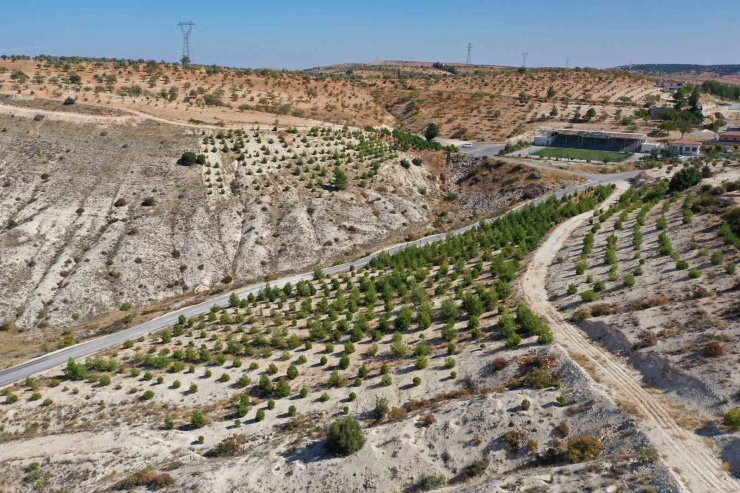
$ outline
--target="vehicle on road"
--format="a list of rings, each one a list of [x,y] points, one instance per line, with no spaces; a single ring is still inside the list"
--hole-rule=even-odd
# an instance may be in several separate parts
[[[461,148],[472,148],[473,146],[473,144],[471,143],[465,143],[463,144],[462,144]]]

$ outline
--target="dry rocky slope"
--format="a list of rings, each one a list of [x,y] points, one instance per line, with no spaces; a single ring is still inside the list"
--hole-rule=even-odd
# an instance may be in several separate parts
[[[419,491],[447,487],[462,491],[679,491],[678,484],[632,418],[592,388],[592,382],[557,345],[549,344],[546,327],[537,325],[539,336],[531,332],[536,321],[511,296],[509,283],[526,253],[515,244],[534,246],[550,224],[592,207],[596,202],[585,194],[571,203],[541,205],[542,217],[526,211],[507,216],[506,222],[392,257],[380,258],[361,270],[277,290],[265,290],[258,298],[232,299],[232,305],[125,344],[96,357],[19,383],[6,390],[0,418],[0,473],[4,479],[0,492],[24,492],[39,488],[82,491],[137,490],[169,487],[171,491],[310,492],[340,491],[355,492]],[[346,414],[361,420],[366,443],[362,449],[346,458],[331,457],[325,449],[324,427]]]
[[[431,63],[386,63],[371,65],[317,68],[306,72],[295,72],[198,66],[184,69],[180,65],[102,60],[41,60],[0,61],[0,93],[13,97],[12,104],[25,105],[60,103],[67,98],[95,106],[98,112],[136,111],[171,120],[196,123],[235,125],[256,123],[310,126],[322,121],[358,126],[371,125],[400,125],[410,131],[421,133],[430,121],[438,123],[443,137],[499,142],[531,137],[531,131],[538,127],[598,128],[647,131],[655,128],[650,124],[633,116],[634,110],[668,97],[656,85],[654,80],[617,71],[532,69],[525,72],[497,67],[456,66],[457,74],[449,73],[448,68],[434,68]],[[587,122],[583,117],[591,107],[597,115]]]
[[[544,172],[533,176],[529,170],[455,156],[448,162],[443,152],[393,150],[394,140],[389,134],[344,129],[327,125],[306,130],[246,127],[242,130],[201,129],[143,120],[103,125],[104,120],[84,124],[54,120],[39,108],[40,120],[10,115],[0,116],[0,179],[4,196],[0,199],[0,246],[5,254],[0,259],[0,319],[6,327],[46,329],[21,339],[47,351],[75,340],[57,329],[81,324],[91,328],[116,321],[133,322],[132,317],[163,300],[226,289],[236,284],[328,264],[398,240],[448,228],[574,182],[572,175]],[[207,163],[190,167],[177,164],[186,150],[202,153]],[[348,174],[346,190],[337,190],[332,186],[336,163]],[[466,192],[468,176],[479,172],[491,182]],[[8,342],[3,358],[19,357]],[[81,115],[88,107],[76,105],[78,112],[69,116]],[[5,344],[13,335],[0,331]]]

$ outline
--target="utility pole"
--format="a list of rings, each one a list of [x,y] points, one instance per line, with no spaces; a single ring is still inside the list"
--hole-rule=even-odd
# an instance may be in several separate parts
[[[192,60],[191,56],[190,41],[190,36],[193,29],[195,25],[192,21],[184,22],[180,21],[177,25],[183,35],[183,41],[182,56],[181,61],[183,65],[189,65]]]
[[[527,58],[529,54],[528,52],[524,52],[522,53],[523,59],[523,68],[526,68],[527,64]]]
[[[471,58],[472,50],[472,44],[470,41],[467,45],[467,54],[466,63],[467,65],[471,65],[472,61],[472,56]]]
[[[569,68],[569,64],[571,57],[566,57],[566,69],[568,69]]]

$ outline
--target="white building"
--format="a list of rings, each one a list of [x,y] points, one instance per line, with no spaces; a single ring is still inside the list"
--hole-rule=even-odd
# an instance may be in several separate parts
[[[662,144],[658,142],[645,142],[641,144],[640,151],[642,153],[646,153],[646,154],[650,153],[654,150],[662,148]]]
[[[670,147],[673,149],[677,149],[679,154],[683,156],[697,156],[700,154],[701,142],[689,140],[677,140],[670,143]]]

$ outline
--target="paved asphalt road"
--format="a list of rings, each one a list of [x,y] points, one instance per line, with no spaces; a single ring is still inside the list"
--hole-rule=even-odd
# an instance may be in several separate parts
[[[185,307],[127,329],[77,344],[40,357],[0,372],[0,388],[33,375],[66,364],[69,358],[80,359],[105,349],[122,344],[127,340],[136,338],[175,324],[181,314],[190,317],[208,312],[213,305],[228,306],[229,292],[196,305]],[[447,236],[461,234],[475,227],[477,222],[450,232],[428,236],[415,241],[402,243],[383,249],[370,255],[351,262],[323,269],[326,274],[333,274],[349,270],[350,266],[357,268],[365,266],[373,258],[382,253],[392,254],[412,245],[419,246],[442,240]],[[570,171],[568,172],[581,176],[590,181],[581,185],[558,191],[554,193],[558,198],[600,184],[625,180],[636,176],[638,172],[611,174],[593,174]],[[299,280],[309,280],[313,278],[312,272],[289,276],[270,282],[272,287],[281,287],[289,282],[295,285]],[[240,299],[251,293],[257,293],[266,286],[264,282],[235,290]],[[554,169],[545,165],[517,159],[503,158],[505,160],[539,168]],[[528,203],[537,203],[546,200],[551,194],[534,200]],[[486,148],[481,145],[482,152],[486,152]]]

